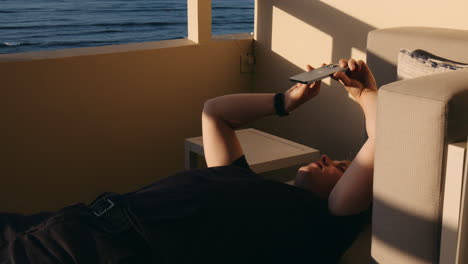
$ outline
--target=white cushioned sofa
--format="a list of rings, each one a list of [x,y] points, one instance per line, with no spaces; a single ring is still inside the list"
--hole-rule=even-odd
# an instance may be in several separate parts
[[[447,264],[464,262],[463,250],[456,250],[468,235],[458,225],[447,227],[443,223],[445,184],[448,145],[455,142],[466,142],[468,134],[468,70],[460,70],[397,81],[397,63],[399,49],[423,49],[439,56],[453,60],[468,63],[468,31],[436,28],[412,27],[373,30],[368,34],[367,51],[367,62],[374,73],[380,89],[378,99],[373,208],[372,217],[372,231],[368,230],[367,240],[371,246],[354,245],[343,259],[343,263],[373,263],[386,264],[390,263],[405,264],[436,263]],[[450,245],[449,254],[457,254],[457,257],[441,255],[441,248],[447,247],[447,243],[441,239],[443,231],[454,241],[458,241],[458,245]],[[363,236],[358,239],[357,244],[366,244],[366,231]],[[453,187],[463,194],[462,185]],[[356,254],[360,249],[362,254],[359,258]],[[466,160],[464,174],[466,178]],[[463,217],[463,210],[458,216]]]

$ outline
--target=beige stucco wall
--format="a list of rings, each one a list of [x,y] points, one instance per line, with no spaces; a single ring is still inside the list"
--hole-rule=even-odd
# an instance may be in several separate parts
[[[464,0],[436,1],[406,1],[401,0],[387,1],[364,0],[358,1],[324,0],[320,1],[294,0],[256,0],[255,36],[256,70],[254,78],[254,92],[273,92],[284,91],[292,85],[287,78],[304,70],[307,63],[317,67],[323,62],[327,63],[336,62],[341,58],[350,57],[366,60],[366,41],[368,32],[375,29],[406,26],[416,26],[439,27],[468,30],[468,21],[466,17],[468,2]],[[344,89],[335,82],[329,79],[324,82],[320,95],[286,118],[271,117],[254,123],[254,127],[318,149],[322,152],[338,159],[351,158],[357,153],[364,139],[364,119],[359,106],[349,99]],[[341,263],[370,263],[370,229],[366,231],[346,254]]]
[[[88,202],[102,191],[126,192],[140,187],[184,168],[183,138],[201,135],[200,117],[204,101],[209,98],[230,93],[248,92],[251,74],[240,72],[240,57],[251,48],[252,37],[248,35],[231,35],[200,45],[186,39],[114,46],[5,55],[0,55],[1,127],[0,132],[0,210],[26,213],[41,210],[54,210],[73,202]]]
[[[468,29],[468,21],[466,17],[468,2],[463,0],[437,1],[408,1],[404,0],[384,1],[367,0],[357,1],[326,0],[320,1],[281,0],[257,0],[255,37],[257,62],[254,88],[254,92],[271,92],[284,91],[292,85],[288,80],[289,76],[303,71],[308,63],[316,67],[323,63],[337,62],[341,58],[353,57],[365,60],[367,33],[374,29],[404,26],[423,26]],[[364,123],[360,108],[348,98],[343,88],[328,79],[324,83],[320,96],[314,99],[287,118],[269,118],[256,123],[255,127],[313,147],[335,158],[348,158],[353,156],[359,148],[363,139],[362,134]]]
[[[324,62],[335,62],[342,57],[353,57],[365,59],[366,34],[373,29],[398,26],[430,26],[468,29],[468,23],[464,13],[468,8],[467,1],[366,1],[350,2],[342,1],[256,0],[255,56],[256,60],[254,79],[251,83],[252,74],[240,73],[241,55],[245,55],[251,44],[249,36],[242,36],[241,40],[213,41],[199,45],[189,40],[177,40],[115,46],[11,55],[0,55],[0,74],[2,98],[0,117],[4,128],[0,131],[0,173],[2,180],[0,187],[1,210],[27,212],[43,209],[55,209],[71,202],[88,201],[101,191],[127,191],[138,187],[183,168],[183,138],[201,135],[200,117],[203,101],[214,96],[237,92],[247,92],[251,86],[257,92],[285,91],[291,84],[288,77],[303,70],[307,63],[317,66]],[[344,90],[333,83],[325,80],[321,95],[287,118],[272,117],[255,123],[255,127],[313,147],[336,158],[350,158],[355,154],[363,140],[363,119],[359,107],[349,100]],[[202,15],[210,13],[206,9]],[[192,26],[200,26],[192,21]]]

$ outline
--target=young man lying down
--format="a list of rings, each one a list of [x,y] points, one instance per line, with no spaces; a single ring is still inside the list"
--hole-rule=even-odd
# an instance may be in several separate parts
[[[339,61],[342,67],[348,66],[350,71],[336,73],[331,77],[341,82],[365,113],[368,139],[352,162],[334,160],[325,155],[299,169],[292,185],[267,180],[256,174],[250,169],[234,131],[238,127],[253,120],[271,115],[286,115],[320,94],[321,83],[296,84],[283,94],[237,94],[223,96],[206,101],[202,116],[204,148],[208,168],[190,170],[178,173],[133,192],[121,195],[110,193],[103,194],[90,205],[78,204],[72,205],[55,212],[27,216],[0,212],[0,263],[211,263],[336,263],[359,232],[371,203],[374,154],[376,101],[377,89],[372,73],[364,62],[344,59]]]

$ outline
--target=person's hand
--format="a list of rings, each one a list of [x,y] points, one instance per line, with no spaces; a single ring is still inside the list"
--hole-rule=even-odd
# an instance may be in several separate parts
[[[377,91],[377,87],[376,82],[372,73],[368,66],[365,62],[361,60],[357,61],[353,59],[348,60],[344,59],[339,60],[340,67],[348,67],[350,71],[344,72],[339,72],[332,75],[332,78],[338,81],[343,84],[345,88],[352,97],[357,103],[361,104],[361,96],[365,93],[369,91]]]
[[[321,86],[321,81],[318,81],[310,84],[306,84],[298,83],[293,86],[285,92],[285,109],[287,112],[291,112],[301,105],[319,94]],[[310,71],[316,69],[307,64],[307,70]]]

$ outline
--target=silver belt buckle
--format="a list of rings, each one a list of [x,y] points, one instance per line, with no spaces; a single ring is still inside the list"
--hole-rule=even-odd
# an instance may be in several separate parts
[[[108,211],[116,205],[110,200],[111,199],[105,198],[95,204],[92,205],[92,210],[94,214],[98,217],[102,215]]]

